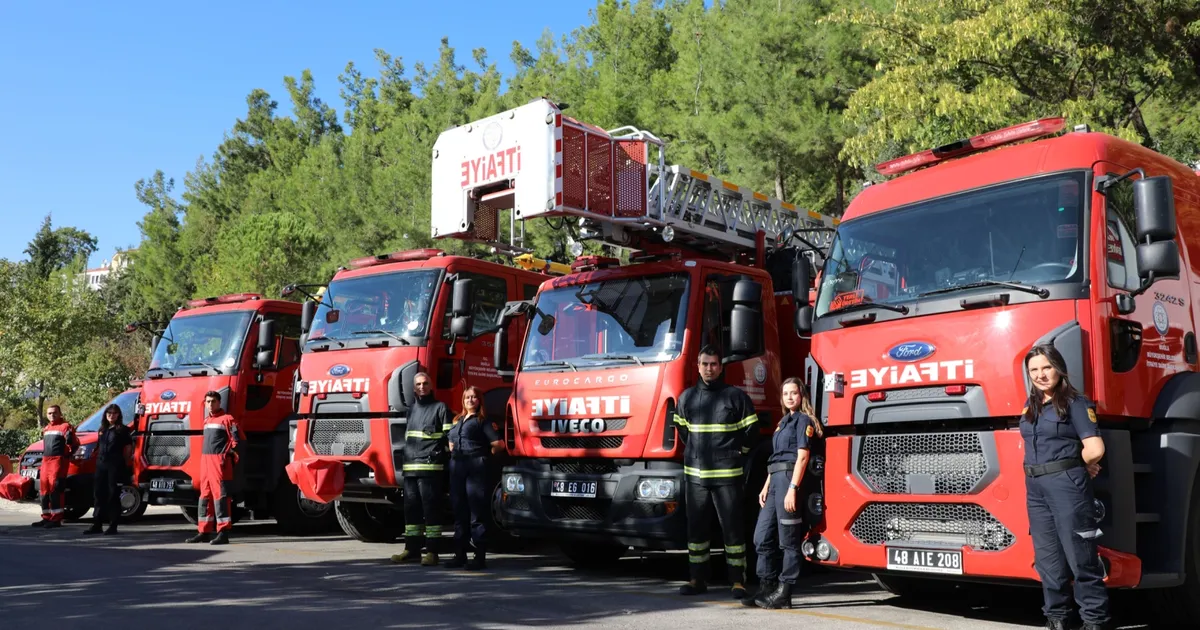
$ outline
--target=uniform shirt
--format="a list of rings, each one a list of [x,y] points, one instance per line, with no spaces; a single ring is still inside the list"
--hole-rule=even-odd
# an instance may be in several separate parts
[[[125,463],[124,448],[133,444],[130,430],[124,425],[119,423],[99,432],[97,443],[97,465],[123,467]]]
[[[476,414],[470,414],[453,424],[448,434],[449,443],[453,445],[452,455],[456,457],[468,457],[491,454],[491,443],[503,440],[497,423],[481,419]]]
[[[444,469],[444,461],[446,453],[446,432],[450,427],[451,419],[448,409],[444,403],[435,400],[432,394],[416,399],[410,410],[406,424],[404,453],[405,461],[403,469],[406,474],[435,473]]]
[[[204,425],[202,455],[217,455],[224,456],[236,450],[244,436],[240,427],[231,415],[224,413],[218,416],[207,418]]]
[[[690,481],[711,485],[741,483],[743,459],[749,448],[750,441],[757,432],[757,417],[752,400],[739,388],[728,385],[718,378],[710,384],[702,381],[681,393],[675,419],[681,440],[685,443],[684,458],[684,474]]]
[[[43,457],[56,457],[65,456],[75,451],[79,446],[79,441],[73,428],[69,423],[65,422],[50,423],[43,430]]]
[[[815,434],[815,430],[812,419],[806,414],[798,412],[791,412],[780,421],[772,438],[773,451],[768,461],[769,464],[784,463],[796,464],[798,458],[798,449],[809,449],[809,443]]]
[[[1045,404],[1035,422],[1030,422],[1027,416],[1028,410],[1023,414],[1019,427],[1024,442],[1025,452],[1024,464],[1029,465],[1038,465],[1081,456],[1083,438],[1099,436],[1093,402],[1079,394],[1069,405],[1067,417],[1061,419],[1052,403]]]

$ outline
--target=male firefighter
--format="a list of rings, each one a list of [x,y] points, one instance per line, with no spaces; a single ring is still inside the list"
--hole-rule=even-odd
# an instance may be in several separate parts
[[[39,473],[39,489],[42,511],[41,520],[31,524],[35,527],[52,528],[61,527],[65,514],[65,486],[68,473],[68,458],[79,448],[79,442],[73,427],[65,421],[59,405],[48,406],[46,413],[48,424],[43,430],[43,458]]]
[[[414,376],[413,387],[416,398],[408,416],[405,437],[403,473],[404,482],[405,550],[390,559],[397,563],[410,562],[419,556],[421,566],[438,566],[437,542],[442,534],[443,498],[446,491],[444,481],[448,449],[446,433],[452,426],[452,418],[446,405],[434,399],[432,383],[428,374],[420,371]]]
[[[675,420],[680,438],[685,443],[684,466],[690,576],[691,580],[680,588],[681,596],[706,593],[709,564],[711,512],[714,506],[724,535],[725,558],[732,586],[731,593],[735,599],[744,598],[745,546],[743,527],[743,460],[757,431],[757,417],[752,400],[741,390],[723,382],[720,351],[711,346],[705,346],[700,350],[698,364],[700,382],[681,393]]]
[[[203,429],[200,480],[200,495],[198,509],[198,534],[186,540],[189,544],[209,541],[210,534],[217,533],[210,544],[219,545],[228,543],[228,533],[232,526],[232,512],[230,485],[234,477],[234,467],[239,457],[237,449],[245,436],[235,419],[222,409],[220,396],[215,390],[205,393],[205,411],[207,415]]]

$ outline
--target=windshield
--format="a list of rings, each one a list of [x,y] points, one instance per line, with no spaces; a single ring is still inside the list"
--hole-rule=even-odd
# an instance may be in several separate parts
[[[1080,280],[1082,274],[1080,258],[1082,203],[1086,193],[1084,173],[1069,173],[995,186],[866,216],[840,224],[823,271],[816,308],[817,317],[860,303],[898,304],[913,301],[930,292],[990,281],[1041,284]]]
[[[318,306],[308,339],[313,342],[322,339],[354,339],[389,333],[394,336],[425,338],[429,324],[429,316],[439,275],[438,269],[423,269],[360,277],[335,281],[330,284]],[[336,311],[337,315],[330,320],[330,314]]]
[[[135,419],[136,406],[139,396],[139,392],[125,392],[115,398],[95,412],[77,427],[76,432],[98,432],[105,410],[110,404],[116,404],[122,411],[122,423],[128,426],[132,425]]]
[[[219,370],[236,368],[249,323],[254,314],[250,310],[173,318],[155,349],[150,368],[170,370],[207,367]]]
[[[681,350],[686,320],[688,278],[685,273],[658,276],[622,278],[560,288],[542,292],[537,301],[537,310],[529,326],[522,368],[570,369],[574,367],[591,367],[608,363],[622,364],[669,361],[677,357]]]

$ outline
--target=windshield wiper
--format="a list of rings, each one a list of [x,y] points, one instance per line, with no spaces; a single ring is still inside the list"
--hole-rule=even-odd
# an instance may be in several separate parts
[[[324,341],[331,341],[338,344],[338,346],[344,348],[345,344],[340,340],[324,336],[320,336],[316,337],[311,337],[306,340],[306,344]],[[326,350],[330,347],[327,345],[319,347],[314,347],[313,350]]]
[[[215,373],[220,374],[222,373],[220,369],[213,365],[202,361],[192,362],[182,363],[177,367],[196,366],[201,366],[213,370]],[[189,370],[189,375],[191,372]]]
[[[525,369],[533,368],[550,367],[568,367],[573,371],[577,372],[578,368],[571,362],[564,360],[557,360],[555,361],[550,361],[538,363],[529,366]]]
[[[632,361],[643,367],[644,363],[641,359],[634,355],[626,353],[601,353],[599,354],[592,354],[584,355],[577,358],[588,360],[621,360]]]
[[[938,289],[919,294],[918,297],[924,297],[955,292],[961,290],[996,286],[1008,288],[1036,295],[1043,299],[1048,298],[1050,293],[1048,289],[1041,288],[1034,285],[1016,282],[993,280],[986,280],[971,283]]]
[[[826,312],[825,316],[861,310],[872,309],[876,308],[891,311],[905,315],[909,313],[909,309],[907,306],[870,302],[861,302],[849,305]]]
[[[404,345],[409,346],[413,344],[411,342],[388,331],[382,330],[366,330],[362,331],[355,331],[350,334],[355,335],[383,334],[396,340]]]

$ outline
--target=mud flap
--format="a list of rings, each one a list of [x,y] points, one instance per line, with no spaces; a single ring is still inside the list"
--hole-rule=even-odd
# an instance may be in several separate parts
[[[285,467],[289,480],[298,487],[305,497],[312,500],[323,504],[332,502],[341,496],[344,490],[345,479],[344,466],[341,462],[336,461],[311,459],[293,461]]]

